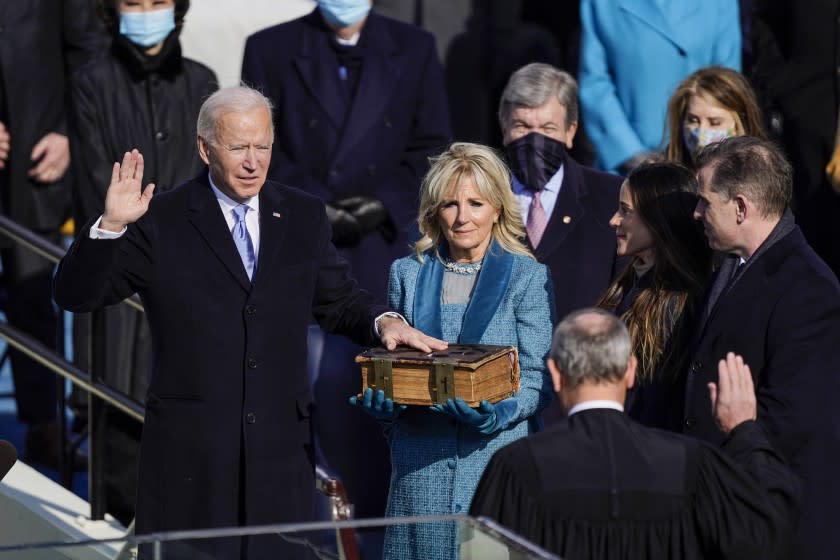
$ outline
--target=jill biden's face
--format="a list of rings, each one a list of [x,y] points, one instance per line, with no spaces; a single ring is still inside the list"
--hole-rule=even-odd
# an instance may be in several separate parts
[[[727,253],[736,252],[738,245],[738,231],[737,204],[734,199],[728,199],[712,189],[714,174],[714,165],[706,165],[698,171],[698,195],[699,199],[694,212],[694,218],[702,222],[704,226],[704,232],[708,239],[710,247],[714,250]]]
[[[578,124],[566,125],[567,117],[566,107],[558,100],[556,96],[552,96],[546,103],[537,107],[515,106],[511,112],[509,129],[505,131],[503,142],[506,145],[532,132],[537,132],[554,139],[566,145],[567,148],[571,148]]]
[[[211,146],[200,136],[198,140],[200,156],[209,167],[214,182],[221,191],[237,202],[243,202],[257,195],[265,182],[268,168],[271,159],[273,138],[270,112],[262,107],[245,112],[226,112],[217,120],[215,144]]]
[[[628,181],[625,180],[621,186],[620,193],[619,207],[611,219],[609,223],[616,230],[617,252],[618,256],[637,256],[644,264],[652,264],[654,260],[654,251],[655,243],[653,235],[636,210]]]
[[[479,191],[472,176],[462,175],[459,182],[448,190],[438,209],[438,224],[447,242],[451,258],[460,262],[473,262],[483,257],[491,241],[493,226],[500,213]]]

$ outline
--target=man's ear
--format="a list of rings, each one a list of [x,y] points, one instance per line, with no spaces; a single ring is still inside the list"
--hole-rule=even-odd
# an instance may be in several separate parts
[[[736,195],[733,199],[735,203],[737,224],[741,224],[746,218],[751,210],[751,206],[748,200],[742,195]]]
[[[571,123],[568,127],[566,131],[566,141],[565,143],[567,148],[570,149],[573,147],[573,140],[575,136],[578,129],[578,124],[576,121],[575,123]]]
[[[202,136],[197,136],[197,146],[199,154],[202,160],[206,165],[210,165],[209,159],[209,155],[210,149],[209,145],[206,141]]]
[[[625,385],[628,390],[632,388],[635,382],[637,368],[638,362],[635,356],[631,354],[628,360],[624,378]]]
[[[552,380],[555,393],[559,393],[562,391],[563,381],[563,377],[555,362],[552,358],[548,358],[546,361]]]

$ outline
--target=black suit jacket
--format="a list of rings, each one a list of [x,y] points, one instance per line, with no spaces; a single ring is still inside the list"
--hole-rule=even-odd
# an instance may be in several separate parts
[[[840,468],[840,414],[838,407],[840,392],[840,288],[835,276],[808,245],[799,229],[795,228],[759,255],[730,289],[721,296],[707,321],[699,328],[686,382],[685,433],[712,442],[720,442],[723,438],[713,419],[709,405],[707,383],[718,380],[717,363],[730,351],[742,355],[752,370],[758,397],[758,418],[773,443],[805,482],[805,497],[797,557],[833,557],[840,548],[840,533],[836,530],[837,507],[840,502],[840,487],[835,480]]]
[[[105,48],[106,38],[96,19],[91,3],[85,0],[0,0],[0,71],[3,106],[0,110],[0,119],[10,131],[12,148],[0,184],[4,184],[2,196],[2,212],[31,229],[49,232],[55,231],[70,214],[70,182],[64,180],[50,184],[42,184],[31,180],[27,175],[32,166],[30,155],[35,144],[50,131],[67,135],[65,109],[67,79],[72,72]]]
[[[143,300],[153,337],[154,364],[148,391],[140,461],[137,508],[137,532],[302,521],[314,516],[314,485],[310,431],[311,394],[306,374],[306,328],[313,314],[326,331],[352,335],[360,343],[373,343],[372,321],[384,308],[372,305],[369,294],[360,291],[330,241],[330,231],[322,203],[314,196],[268,181],[260,193],[260,247],[253,285],[248,279],[205,172],[196,179],[153,198],[149,211],[118,240],[90,240],[88,223],[62,261],[55,279],[55,300],[71,311],[86,311],[116,302],[137,291]]]
[[[541,546],[566,558],[632,559],[769,558],[785,547],[799,491],[798,481],[772,449],[757,422],[745,422],[732,431],[723,452],[701,441],[641,426],[619,411],[606,409],[580,411],[544,432],[513,442],[496,453],[486,469],[473,499],[469,514],[489,516]]]
[[[317,8],[304,17],[259,31],[246,40],[241,79],[269,96],[275,104],[275,141],[270,177],[298,187],[330,203],[346,197],[361,195],[374,197],[382,201],[398,231],[396,239],[388,240],[377,230],[365,236],[358,247],[341,251],[355,271],[361,286],[384,299],[390,263],[404,255],[415,231],[421,178],[428,169],[428,158],[441,152],[451,138],[442,71],[432,36],[422,29],[370,12],[362,30],[358,47],[363,57],[358,85],[352,103],[343,95],[336,54],[329,44],[334,32],[327,27]]]
[[[615,230],[608,223],[618,206],[621,177],[582,166],[567,156],[564,168],[564,176],[559,194],[540,244],[534,251],[537,260],[549,267],[554,285],[555,302],[558,320],[574,310],[595,304],[609,285],[617,267]]]

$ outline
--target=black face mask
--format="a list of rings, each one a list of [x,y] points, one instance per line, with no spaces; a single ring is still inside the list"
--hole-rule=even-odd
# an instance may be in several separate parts
[[[537,132],[532,132],[506,145],[505,150],[512,171],[516,177],[523,185],[532,190],[539,191],[543,190],[550,178],[554,175],[565,160],[566,154],[566,146],[561,142]]]

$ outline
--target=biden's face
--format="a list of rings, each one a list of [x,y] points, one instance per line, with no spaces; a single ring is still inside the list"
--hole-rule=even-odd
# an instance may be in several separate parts
[[[228,112],[221,115],[216,122],[216,138],[212,145],[199,136],[199,151],[203,160],[209,167],[214,182],[221,191],[237,202],[243,202],[259,194],[266,180],[268,168],[271,160],[273,138],[271,124],[271,115],[266,108],[259,108],[244,112]]]

